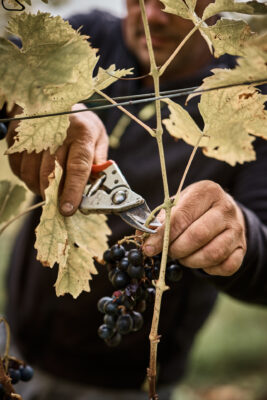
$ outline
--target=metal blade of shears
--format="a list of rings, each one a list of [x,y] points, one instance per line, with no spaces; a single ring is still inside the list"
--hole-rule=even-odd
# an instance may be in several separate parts
[[[118,213],[119,216],[127,223],[136,229],[140,230],[144,232],[151,233],[151,234],[155,233],[155,230],[157,227],[161,226],[161,223],[155,218],[153,219],[149,225],[150,227],[155,228],[153,229],[149,229],[151,228],[145,226],[145,223],[151,212],[150,212],[149,208],[146,203],[145,201],[144,203],[138,206],[126,211]]]

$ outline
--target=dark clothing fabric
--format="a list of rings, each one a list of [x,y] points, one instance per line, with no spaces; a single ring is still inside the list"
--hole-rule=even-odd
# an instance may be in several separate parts
[[[63,378],[96,386],[120,388],[139,388],[144,380],[149,357],[149,334],[152,312],[152,305],[144,313],[145,324],[141,331],[125,336],[118,348],[108,348],[97,335],[97,328],[102,322],[102,316],[97,310],[96,304],[98,299],[114,292],[105,272],[101,269],[91,282],[92,293],[82,293],[75,301],[69,294],[57,299],[53,287],[57,271],[44,268],[35,260],[34,239],[34,228],[38,223],[39,211],[35,211],[27,220],[19,236],[13,253],[8,278],[8,299],[7,314],[16,343],[26,359],[41,368]],[[196,334],[208,316],[215,302],[218,288],[241,300],[267,305],[267,229],[265,225],[267,221],[267,143],[258,139],[254,142],[257,153],[257,161],[232,167],[225,163],[205,157],[199,149],[186,180],[186,185],[205,179],[216,181],[238,201],[245,215],[247,226],[248,251],[241,269],[232,277],[211,277],[200,271],[184,270],[183,280],[171,285],[171,289],[164,294],[159,330],[162,336],[159,348],[159,383],[166,384],[179,380],[184,372],[188,353]],[[129,121],[126,131],[121,138],[119,147],[110,149],[109,157],[117,162],[133,190],[145,197],[151,209],[163,202],[163,189],[156,141],[135,122]],[[124,44],[120,20],[108,14],[96,11],[88,15],[79,15],[70,20],[75,29],[83,25],[82,33],[90,35],[93,46],[100,49],[100,66],[106,68],[113,63],[118,68],[134,67],[135,75],[140,75],[137,62]],[[170,192],[175,193],[192,149],[181,140],[176,141],[167,132],[163,136]],[[111,97],[151,92],[153,88],[142,88],[140,81],[124,81],[120,80],[106,90]],[[111,216],[109,220],[112,231],[111,243],[133,232],[118,216]],[[190,79],[173,82],[162,86],[162,90],[194,86],[200,84],[202,78],[209,73],[206,68]],[[101,114],[110,134],[122,116],[116,108]],[[201,127],[202,122],[196,106],[197,99],[190,101],[187,109]],[[215,61],[211,67],[234,63],[231,58],[226,57]],[[144,105],[132,105],[127,108],[136,115],[143,109]],[[155,127],[155,117],[151,116],[147,123]],[[162,107],[163,117],[168,115],[167,107]],[[179,103],[184,104],[184,99],[179,98]]]

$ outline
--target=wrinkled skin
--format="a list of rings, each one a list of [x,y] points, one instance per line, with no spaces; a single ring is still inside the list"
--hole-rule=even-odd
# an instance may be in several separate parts
[[[189,186],[181,194],[178,204],[172,208],[170,242],[169,252],[172,257],[177,259],[184,265],[190,268],[202,268],[207,274],[214,275],[228,276],[234,274],[241,266],[246,250],[245,225],[243,214],[233,198],[228,195],[220,186],[210,181],[202,181]],[[60,210],[63,215],[68,216],[73,214],[77,209],[82,197],[84,187],[90,174],[92,162],[99,163],[103,162],[107,157],[108,139],[104,126],[97,116],[89,112],[70,115],[70,125],[65,142],[56,152],[56,157],[64,168],[64,176],[60,193]],[[145,5],[152,36],[152,41],[155,52],[155,58],[158,66],[162,65],[168,58],[181,40],[192,28],[192,23],[188,21],[162,11],[162,4],[157,0],[146,0]],[[47,150],[38,154],[17,153],[9,156],[11,167],[15,174],[21,178],[32,191],[44,197],[44,190],[48,184],[48,176],[54,168],[54,158]],[[209,54],[207,48],[199,34],[195,34],[193,39],[175,59],[162,77],[162,81],[189,75],[209,61]],[[137,0],[127,0],[128,15],[125,19],[123,27],[126,43],[136,56],[144,73],[149,72],[149,59]],[[159,214],[162,225],[154,235],[150,235],[144,246],[144,251],[149,255],[157,254],[162,250],[164,225],[164,211]],[[16,124],[11,122],[8,133],[8,144],[12,145]],[[198,0],[197,15],[201,15],[209,0]],[[152,84],[149,77],[143,84]],[[83,107],[80,103],[73,108]],[[13,110],[13,114],[17,114],[19,110]]]

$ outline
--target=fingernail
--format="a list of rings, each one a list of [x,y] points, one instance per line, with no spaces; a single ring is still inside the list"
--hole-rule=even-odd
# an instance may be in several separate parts
[[[155,247],[151,245],[145,245],[144,247],[144,251],[146,255],[151,256],[155,253]]]
[[[62,204],[61,209],[63,213],[68,213],[72,212],[74,207],[71,203],[67,202],[65,203],[63,203],[63,206]]]

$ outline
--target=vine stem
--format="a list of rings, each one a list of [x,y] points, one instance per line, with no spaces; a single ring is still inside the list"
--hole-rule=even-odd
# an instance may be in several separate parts
[[[118,106],[116,107],[119,109],[140,125],[153,137],[155,137],[155,133],[148,125],[144,123],[133,114],[131,113],[123,107],[118,105],[113,99],[103,92],[101,90],[95,89],[95,92],[102,96],[103,97],[111,103]]]
[[[28,208],[13,218],[8,221],[0,230],[0,235],[4,232],[7,227],[22,216],[35,209],[39,207],[44,205],[45,203],[45,201],[42,201]]]
[[[169,242],[170,223],[171,203],[169,192],[166,167],[162,138],[163,131],[161,113],[160,100],[156,100],[156,118],[157,122],[156,133],[156,138],[158,146],[161,169],[162,173],[164,193],[164,203],[166,207],[165,225],[160,273],[159,278],[156,282],[156,294],[151,329],[149,337],[150,343],[150,358],[149,367],[147,371],[149,386],[149,400],[157,400],[158,396],[156,392],[157,362],[157,350],[160,339],[158,332],[158,329],[160,313],[162,297],[163,293],[168,289],[165,282],[165,274],[167,261]],[[147,17],[145,7],[144,0],[139,0],[141,12],[146,38],[151,68],[150,73],[153,79],[154,85],[155,95],[157,98],[160,94],[160,86],[159,82],[160,74],[159,70],[156,64]]]

